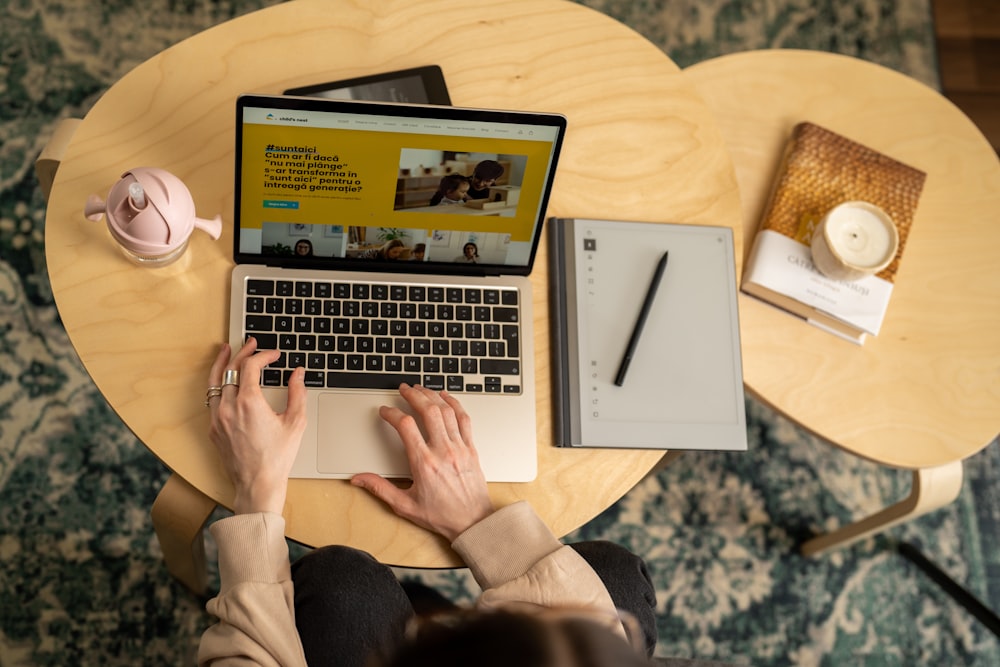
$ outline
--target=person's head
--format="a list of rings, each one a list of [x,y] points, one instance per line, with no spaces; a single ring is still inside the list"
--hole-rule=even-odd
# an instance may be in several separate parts
[[[402,240],[398,239],[393,239],[388,241],[381,247],[380,252],[381,257],[384,259],[396,260],[401,258],[406,252],[405,246]]]
[[[413,259],[419,260],[423,260],[425,256],[426,250],[426,244],[422,243],[419,243],[414,246],[412,253]]]
[[[475,168],[471,177],[472,187],[478,190],[495,185],[497,179],[498,179],[504,174],[504,167],[498,162],[494,160],[485,160],[478,163]]]
[[[294,254],[298,256],[309,256],[313,255],[313,248],[312,243],[308,240],[302,239],[297,241],[294,247]]]
[[[472,242],[467,242],[463,247],[463,255],[467,258],[471,258],[478,257],[478,249],[476,244]]]
[[[637,649],[602,625],[585,618],[565,614],[541,615],[504,611],[466,611],[458,616],[448,615],[443,621],[426,620],[411,628],[410,638],[388,658],[381,662],[381,667],[453,667],[469,665],[480,667],[607,667],[635,667],[651,665]]]
[[[469,179],[463,175],[459,174],[448,174],[441,179],[439,186],[439,192],[445,197],[451,200],[456,201],[464,199],[470,187]]]

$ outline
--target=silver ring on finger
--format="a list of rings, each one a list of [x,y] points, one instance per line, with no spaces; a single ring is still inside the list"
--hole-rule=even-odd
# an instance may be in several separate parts
[[[232,386],[239,387],[239,382],[240,374],[238,370],[228,369],[224,372],[222,387],[233,385]]]
[[[210,399],[217,397],[221,397],[222,393],[222,386],[210,386],[206,392],[205,405],[206,407],[210,407]]]

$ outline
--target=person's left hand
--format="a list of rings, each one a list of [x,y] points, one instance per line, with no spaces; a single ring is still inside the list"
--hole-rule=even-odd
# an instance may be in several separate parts
[[[282,513],[287,491],[288,478],[306,426],[306,393],[304,385],[304,368],[294,369],[288,384],[288,398],[285,413],[275,413],[264,397],[259,384],[261,370],[281,356],[277,351],[256,351],[256,340],[252,338],[230,359],[230,345],[223,345],[211,369],[208,384],[214,388],[222,385],[224,373],[227,369],[239,371],[239,386],[223,386],[221,397],[208,399],[212,415],[209,435],[218,450],[226,472],[235,487],[234,510],[237,514],[259,512]]]

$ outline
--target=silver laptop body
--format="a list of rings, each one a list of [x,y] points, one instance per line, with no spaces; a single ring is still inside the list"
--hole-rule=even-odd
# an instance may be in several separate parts
[[[401,381],[447,390],[459,399],[472,418],[475,443],[488,481],[531,481],[537,474],[532,297],[528,277],[537,251],[565,123],[562,115],[278,96],[244,95],[237,100],[233,278],[229,337],[235,348],[248,336],[256,336],[260,347],[281,349],[283,357],[261,375],[263,391],[276,411],[285,409],[287,376],[296,365],[306,367],[309,424],[291,476],[305,478],[346,478],[362,471],[407,478],[410,469],[397,434],[377,415],[382,404],[407,408],[395,389]]]

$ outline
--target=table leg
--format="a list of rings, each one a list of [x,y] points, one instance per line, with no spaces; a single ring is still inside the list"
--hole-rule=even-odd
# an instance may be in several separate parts
[[[846,546],[864,538],[949,504],[957,498],[961,489],[963,477],[963,466],[961,460],[943,466],[914,470],[910,495],[900,502],[866,518],[833,531],[810,539],[801,546],[801,553],[806,556],[819,555],[833,548]]]
[[[202,529],[216,506],[215,502],[174,473],[168,479],[155,500],[151,512],[152,522],[169,572],[188,588],[200,596],[207,593],[207,570]]]
[[[48,201],[55,175],[75,131],[83,119],[65,118],[58,122],[50,138],[36,160],[35,165],[36,176],[46,201]]]

